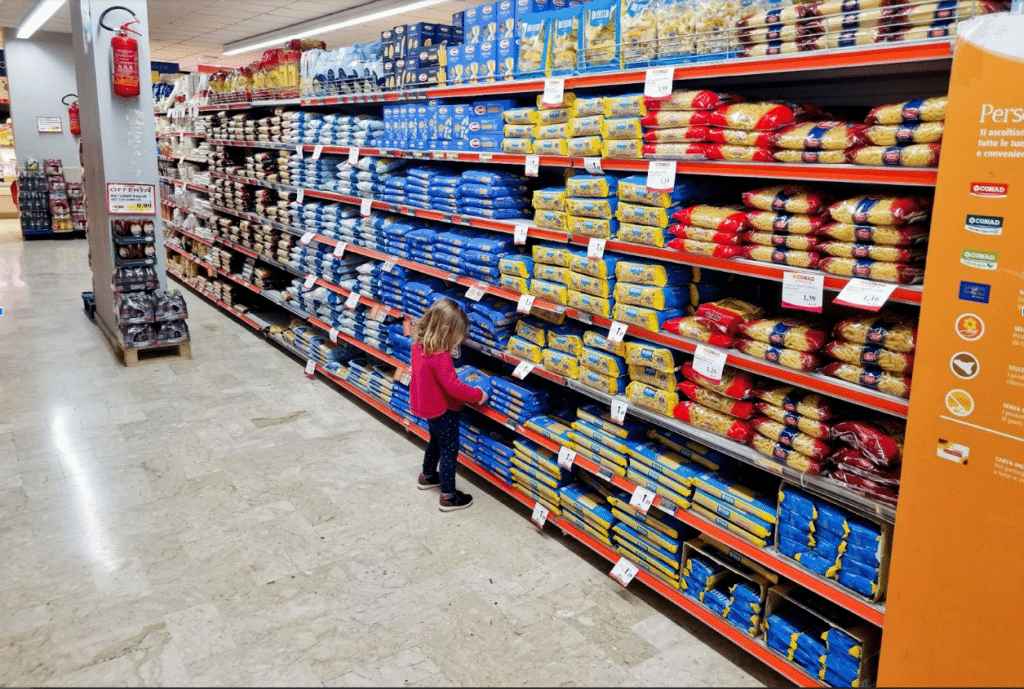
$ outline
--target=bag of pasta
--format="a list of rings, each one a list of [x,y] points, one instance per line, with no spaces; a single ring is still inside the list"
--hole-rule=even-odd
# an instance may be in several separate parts
[[[673,410],[673,416],[702,430],[743,443],[748,443],[751,436],[751,430],[746,422],[709,408],[690,400],[679,401]]]
[[[517,67],[517,75],[528,77],[542,76],[545,68],[545,62],[547,51],[549,27],[551,18],[549,13],[536,13],[522,19],[519,28],[519,45]],[[532,121],[536,122],[536,115],[532,115]],[[528,109],[518,109],[523,112]]]
[[[750,102],[722,106],[712,111],[709,117],[709,124],[722,127],[747,130],[774,131],[809,118],[826,118],[826,113],[814,105],[804,103]]]
[[[770,148],[773,132],[755,131],[748,131],[715,127],[706,127],[707,133],[707,140],[713,143],[763,148]]]
[[[757,341],[744,338],[739,338],[736,343],[735,348],[744,353],[791,369],[803,371],[814,371],[820,366],[821,362],[819,358],[813,354],[796,350],[773,346]]]
[[[719,92],[708,90],[684,90],[680,91],[673,91],[667,98],[659,99],[644,97],[649,113],[654,113],[660,111],[678,110],[689,111],[710,111],[725,105],[742,102],[746,99],[740,94],[728,92]]]
[[[653,130],[706,126],[708,122],[709,111],[660,111],[655,113],[651,113],[641,118],[641,124],[646,131]]]
[[[823,325],[819,322],[797,318],[763,318],[744,323],[739,326],[739,332],[751,339],[777,347],[783,347],[804,352],[817,352],[825,345],[828,335]]]
[[[746,214],[740,207],[716,206],[700,204],[678,210],[672,214],[672,219],[684,225],[707,228],[724,232],[737,232],[746,228],[747,219]]]
[[[820,460],[816,460],[790,447],[774,441],[769,438],[758,433],[753,433],[749,445],[761,454],[776,460],[798,471],[813,474],[821,474],[824,463]]]
[[[785,149],[806,150],[843,150],[864,144],[865,125],[837,121],[818,121],[814,122],[805,122],[787,127],[773,134],[771,138],[771,145]]]
[[[639,65],[645,66],[654,61],[657,56],[657,35],[658,17],[655,0],[623,0],[621,10],[621,54],[624,67]]]
[[[814,438],[828,441],[831,437],[831,426],[823,422],[815,420],[762,401],[754,403],[757,412],[773,420],[794,428]]]
[[[696,12],[691,3],[684,0],[659,0],[658,7],[657,45],[659,58],[669,58],[684,55],[689,55],[695,52],[694,34],[696,22]]]
[[[801,235],[812,235],[817,234],[823,230],[828,222],[827,216],[819,215],[790,214],[772,211],[751,210],[747,212],[747,223],[751,228],[764,232],[771,232],[775,233],[782,232]]]
[[[818,267],[824,272],[838,276],[859,278],[899,284],[915,284],[923,281],[924,269],[920,264],[897,263],[882,261],[873,261],[865,259],[827,257],[821,260]]]
[[[853,491],[889,505],[895,506],[898,501],[898,492],[894,487],[881,484],[876,481],[852,473],[846,470],[836,469],[827,474],[829,479],[848,488]]]
[[[876,366],[890,373],[911,375],[914,362],[914,355],[909,353],[898,353],[879,347],[855,344],[838,340],[834,340],[825,346],[824,353],[834,359],[851,364],[866,366]]]
[[[707,149],[713,144],[697,143],[656,143],[652,144],[643,144],[642,149],[642,157],[652,159],[671,159],[679,161],[691,161],[708,160]]]
[[[843,446],[832,453],[827,459],[828,463],[834,468],[850,472],[855,475],[873,480],[882,485],[893,487],[898,487],[901,479],[901,464],[889,467],[882,467],[853,447]]]
[[[718,258],[733,258],[742,254],[742,247],[738,245],[723,244],[693,240],[689,239],[677,238],[668,242],[667,246],[682,252],[702,256]]]
[[[798,251],[814,251],[820,243],[820,238],[812,235],[784,234],[761,232],[745,232],[740,234],[740,238],[744,243],[783,248]]]
[[[743,250],[744,257],[755,261],[811,269],[817,268],[821,260],[820,254],[814,251],[802,251],[779,247],[756,245],[746,245]]]
[[[547,63],[545,72],[547,76],[566,75],[574,73],[579,63],[579,44],[581,15],[582,11],[579,5],[552,12],[549,30]]]
[[[667,232],[677,237],[703,242],[709,242],[717,244],[724,244],[739,245],[744,243],[744,233],[724,232],[716,230],[699,227],[694,227],[683,224],[675,224],[667,228]]]
[[[709,141],[709,128],[702,126],[686,126],[681,127],[658,129],[654,129],[646,131],[643,137],[644,143],[697,143]]]
[[[824,459],[832,450],[829,445],[800,431],[796,428],[789,426],[766,417],[757,417],[750,422],[751,429],[774,441],[796,450],[802,454],[817,460]]]
[[[862,195],[834,202],[828,209],[830,216],[837,222],[853,224],[892,225],[905,225],[923,222],[928,219],[932,205],[932,198],[916,196],[907,196],[897,197],[877,195]]]
[[[764,317],[765,313],[763,308],[735,298],[731,297],[717,301],[701,304],[693,315],[696,322],[714,331],[731,336],[739,332],[741,327],[745,323],[759,319]]]
[[[824,367],[821,372],[825,374],[887,394],[903,398],[909,398],[911,386],[911,378],[906,376],[886,372],[876,366],[861,366],[839,362],[835,362]]]
[[[705,150],[705,157],[709,160],[722,160],[736,162],[774,162],[774,150],[767,148],[741,145],[709,144]]]
[[[749,208],[776,213],[783,213],[816,216],[825,213],[833,199],[832,195],[824,192],[820,192],[803,185],[778,185],[746,191],[742,195],[743,203]]]
[[[906,433],[906,423],[895,419],[880,418],[873,420],[851,420],[838,423],[833,427],[833,434],[835,438],[857,449],[865,457],[882,467],[893,467],[901,462]]]
[[[876,125],[868,127],[865,133],[865,138],[867,142],[875,146],[902,146],[914,144],[940,143],[944,132],[944,121],[893,125]]]
[[[671,319],[663,324],[663,329],[668,332],[721,348],[731,348],[735,342],[735,338],[715,331],[697,322],[695,318],[691,316],[682,318]]]
[[[915,99],[899,103],[879,106],[870,111],[866,119],[867,124],[894,124],[941,121],[945,120],[948,101],[946,96],[921,99]]]
[[[831,223],[821,228],[820,233],[837,241],[864,244],[871,244],[893,246],[908,246],[921,244],[927,242],[929,234],[929,229],[927,225],[886,226],[880,225],[857,225],[845,223]]]
[[[941,144],[935,143],[928,144],[914,144],[903,146],[886,147],[878,146],[866,146],[852,149],[849,153],[850,162],[862,165],[911,167],[920,168],[938,166],[941,149]]]
[[[809,164],[820,164],[837,165],[849,163],[849,152],[845,150],[821,151],[799,150],[783,150],[774,150],[774,161],[784,163]]]
[[[754,402],[735,400],[708,389],[692,381],[687,380],[679,383],[677,387],[687,398],[713,410],[721,412],[740,419],[751,419],[755,412]]]
[[[720,381],[713,380],[695,371],[691,361],[686,361],[681,368],[684,377],[709,389],[736,400],[746,400],[754,398],[757,388],[753,375],[730,366],[725,367]]]
[[[818,421],[828,421],[837,417],[838,411],[833,401],[819,394],[803,391],[789,385],[769,384],[758,389],[756,393],[758,398],[765,402],[790,412],[794,412],[804,417]]]
[[[582,63],[587,71],[619,69],[621,60],[618,51],[621,42],[620,31],[620,0],[592,0],[587,3],[582,12],[583,40],[583,48]]]
[[[897,263],[919,262],[925,259],[926,249],[913,248],[878,244],[864,244],[834,241],[824,241],[819,246],[819,250],[829,255],[844,258],[868,259],[874,261],[881,261]]]
[[[917,319],[887,311],[881,313],[852,316],[839,322],[833,330],[833,337],[857,344],[882,347],[897,353],[910,353],[916,351]]]

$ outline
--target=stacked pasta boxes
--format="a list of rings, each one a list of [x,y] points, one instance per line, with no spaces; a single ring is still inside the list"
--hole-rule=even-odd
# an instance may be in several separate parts
[[[700,534],[683,544],[684,558],[684,592],[724,618],[727,622],[754,637],[761,629],[761,622],[770,586],[778,583],[778,575],[706,535]]]
[[[586,474],[580,473],[576,482],[563,486],[559,490],[562,513],[561,517],[608,547],[613,547],[613,528],[617,521],[612,512],[609,501],[610,491],[605,486]]]
[[[659,496],[665,501],[680,509],[689,509],[692,505],[692,498],[696,477],[710,468],[707,464],[715,466],[713,462],[704,463],[696,458],[692,460],[676,452],[655,437],[645,441],[625,443],[625,450],[630,462],[626,477],[637,485],[643,487]]]
[[[835,338],[825,346],[825,354],[838,361],[824,366],[822,373],[885,393],[909,399],[912,380],[917,322],[914,318],[889,312],[869,316],[855,316],[845,319],[836,325],[833,332]]]
[[[696,489],[693,496],[693,510],[707,519],[745,540],[759,547],[766,547],[774,533],[777,518],[776,514],[775,503],[771,496],[760,494],[743,485],[720,477],[710,473],[706,473],[696,477]]]
[[[514,453],[511,459],[511,468],[510,473],[512,481],[522,492],[532,495],[550,509],[556,507],[556,515],[566,508],[560,496],[561,489],[571,481],[571,473],[563,470],[557,463],[557,455],[540,445],[524,438],[519,437],[514,440]]]
[[[577,417],[572,423],[568,435],[576,452],[599,467],[619,476],[626,476],[629,463],[626,447],[628,442],[642,437],[642,427],[632,421],[620,427],[610,421],[610,415],[597,405],[586,405],[577,409]]]

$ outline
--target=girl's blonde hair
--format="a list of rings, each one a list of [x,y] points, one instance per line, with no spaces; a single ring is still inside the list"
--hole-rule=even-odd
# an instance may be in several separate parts
[[[425,355],[432,355],[441,352],[455,352],[466,338],[469,330],[469,320],[467,315],[458,303],[448,298],[444,298],[437,301],[427,310],[417,324],[415,330],[415,341],[420,343]]]

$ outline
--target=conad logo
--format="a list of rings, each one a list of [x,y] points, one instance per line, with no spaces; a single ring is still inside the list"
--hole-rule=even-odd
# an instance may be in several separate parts
[[[978,183],[976,182],[971,184],[971,188],[970,193],[973,195],[987,197],[1003,197],[1007,196],[1008,190],[1008,184],[1002,183]]]

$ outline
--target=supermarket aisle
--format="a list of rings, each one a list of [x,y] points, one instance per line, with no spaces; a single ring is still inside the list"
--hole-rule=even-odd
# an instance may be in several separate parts
[[[0,685],[328,685],[624,685],[733,686],[782,685],[779,677],[638,585],[625,592],[605,575],[609,565],[549,529],[542,536],[506,498],[460,477],[461,486],[477,496],[472,509],[450,514],[438,513],[435,494],[414,489],[421,447],[321,381],[308,381],[296,362],[187,292],[195,360],[125,368],[116,363],[107,342],[82,311],[80,292],[90,288],[85,241],[22,243],[14,221],[0,227],[0,517]]]

